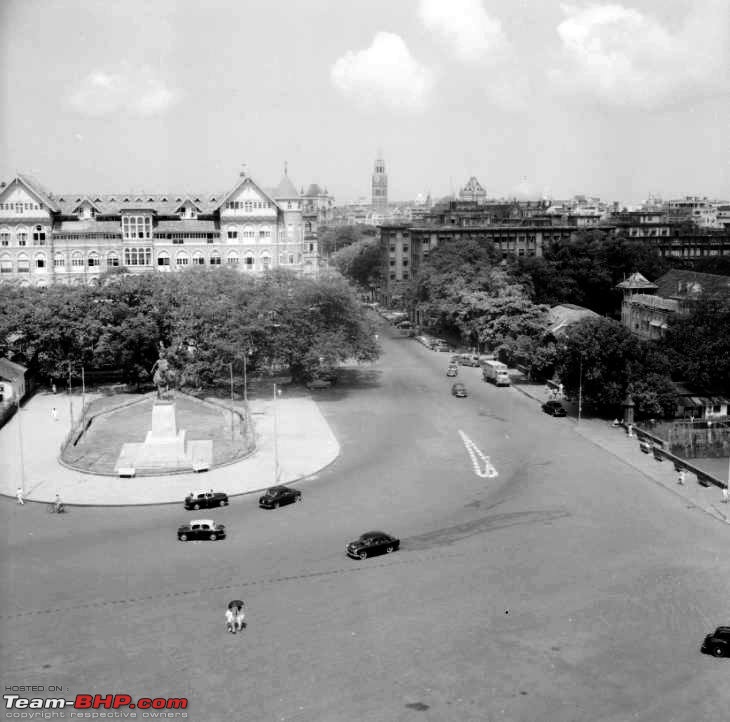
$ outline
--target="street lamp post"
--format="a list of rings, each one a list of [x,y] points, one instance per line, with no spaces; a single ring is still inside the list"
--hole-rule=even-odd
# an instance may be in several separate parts
[[[578,410],[578,423],[580,423],[582,414],[582,373],[583,355],[581,352],[580,356],[579,373],[579,387]]]
[[[18,394],[16,398],[18,425],[19,447],[20,477],[20,486],[23,497],[25,494],[25,472],[24,465],[23,440],[21,414],[20,395]]]
[[[233,363],[229,361],[230,379],[230,389],[231,411],[231,439],[233,442],[234,436],[234,424],[235,420],[234,413],[234,393],[233,370]]]
[[[69,405],[70,427],[73,428],[74,424],[73,414],[72,391],[72,371],[71,362],[69,359],[68,364],[68,391]]]
[[[277,388],[276,382],[273,386],[273,404],[274,426],[274,485],[278,484],[280,473],[278,451],[278,421],[277,400],[277,396],[281,393]]]

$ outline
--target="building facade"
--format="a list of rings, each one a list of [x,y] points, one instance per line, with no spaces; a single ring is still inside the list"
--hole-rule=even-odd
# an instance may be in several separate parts
[[[0,280],[43,285],[54,283],[89,283],[105,271],[123,266],[131,272],[170,271],[192,266],[225,266],[247,273],[258,273],[278,267],[313,275],[320,267],[316,231],[305,234],[305,202],[285,172],[275,189],[265,189],[243,172],[230,192],[219,194],[74,194],[54,195],[27,176],[20,175],[0,187]]]
[[[374,171],[371,178],[371,203],[374,210],[382,214],[387,213],[388,201],[388,180],[385,168],[385,162],[381,157],[375,160]]]

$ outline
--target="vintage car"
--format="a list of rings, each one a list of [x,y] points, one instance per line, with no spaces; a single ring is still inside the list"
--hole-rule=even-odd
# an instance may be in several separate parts
[[[451,391],[452,395],[459,398],[466,398],[468,395],[466,388],[463,383],[458,382],[453,385]]]
[[[332,384],[329,380],[321,378],[315,378],[306,384],[307,388],[311,390],[319,390],[326,389],[330,388]]]
[[[713,633],[706,636],[701,647],[702,652],[713,655],[717,657],[730,657],[730,626],[719,626]]]
[[[456,377],[458,374],[458,367],[455,365],[449,365],[446,374],[447,377]]]
[[[180,526],[177,531],[178,541],[203,540],[209,540],[213,541],[226,538],[225,526],[208,519],[193,520]]]
[[[293,489],[283,485],[279,485],[270,488],[259,499],[259,507],[268,509],[277,508],[283,505],[302,501],[302,492],[296,489]]]
[[[346,549],[347,555],[353,558],[364,560],[368,556],[385,553],[390,553],[399,549],[400,540],[386,533],[379,531],[371,531],[363,534],[356,540],[347,544]]]
[[[185,498],[184,505],[187,510],[197,510],[203,508],[213,508],[228,505],[229,499],[227,493],[199,490],[193,492]]]
[[[546,413],[554,417],[566,417],[566,412],[564,408],[560,402],[556,400],[550,400],[542,405],[542,410]]]

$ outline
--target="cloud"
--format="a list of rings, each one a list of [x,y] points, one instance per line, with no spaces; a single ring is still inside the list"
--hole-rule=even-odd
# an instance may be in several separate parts
[[[728,55],[729,24],[727,0],[706,0],[697,5],[682,27],[673,32],[655,19],[635,9],[616,4],[593,5],[582,9],[567,5],[561,7],[566,17],[557,27],[564,55],[562,64],[550,70],[548,76],[555,88],[563,93],[588,95],[607,105],[652,109],[690,98],[727,92],[729,60]]]
[[[343,94],[365,109],[383,106],[408,112],[416,112],[424,109],[428,104],[433,82],[432,72],[413,57],[402,38],[396,34],[378,31],[369,48],[356,52],[350,51],[335,61],[330,70],[331,82]]]
[[[465,63],[483,63],[487,61],[497,59],[510,49],[500,21],[489,16],[482,6],[480,0],[421,0],[418,9],[419,18],[425,27],[451,49],[457,59]]]
[[[163,113],[180,99],[180,93],[165,86],[162,80],[157,77],[150,68],[145,66],[136,68],[124,63],[120,68],[114,71],[96,70],[89,73],[71,93],[69,97],[69,104],[81,114],[93,116],[103,116],[120,112],[138,116],[150,116]]]

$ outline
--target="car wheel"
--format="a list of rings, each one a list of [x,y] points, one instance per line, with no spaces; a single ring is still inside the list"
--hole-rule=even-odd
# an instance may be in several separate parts
[[[215,533],[211,533],[209,537],[210,540],[213,541],[217,540],[217,536]]]
[[[394,551],[394,547],[391,545],[389,545],[386,549],[386,553],[391,553]]]
[[[223,507],[226,503],[225,501],[221,500],[219,502],[219,506]]]
[[[179,540],[184,542],[187,541],[188,538],[186,534],[183,534],[179,536]]]
[[[723,647],[718,645],[713,648],[713,652],[714,656],[719,657],[723,657],[725,653],[725,651]]]
[[[367,552],[365,551],[360,551],[358,554],[358,558],[362,560],[366,559],[367,557]]]
[[[195,510],[199,510],[200,509],[200,505],[197,503],[193,505],[193,509]]]
[[[296,502],[298,503],[303,501],[303,496],[301,494],[296,497]]]

